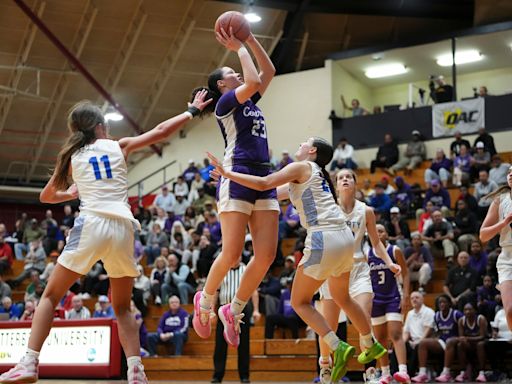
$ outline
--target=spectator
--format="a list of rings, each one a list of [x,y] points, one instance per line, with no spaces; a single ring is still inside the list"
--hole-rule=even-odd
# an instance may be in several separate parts
[[[370,179],[367,178],[363,180],[363,185],[361,189],[361,190],[364,195],[365,201],[369,201],[371,198],[375,193],[375,189],[373,189],[371,183]]]
[[[195,293],[195,281],[190,269],[187,265],[181,263],[175,254],[170,254],[168,257],[168,272],[165,277],[164,283],[162,286],[162,295],[164,302],[176,288],[180,298],[180,302],[184,304],[189,304],[189,294]]]
[[[30,247],[28,252],[25,258],[24,270],[17,277],[10,281],[10,285],[14,287],[18,286],[21,283],[30,276],[31,272],[35,270],[40,274],[44,271],[46,264],[46,255],[44,250],[42,246],[41,240],[35,240],[30,243]]]
[[[72,208],[69,204],[65,204],[63,208],[64,214],[60,227],[63,232],[64,230],[65,229],[70,229],[74,226],[74,222],[75,218]]]
[[[478,177],[479,170],[484,170],[489,171],[491,163],[491,157],[489,153],[484,150],[484,144],[481,142],[477,142],[475,148],[473,155],[473,161],[471,167],[471,179],[474,180]]]
[[[432,224],[432,220],[431,216],[434,211],[438,210],[438,208],[434,206],[433,202],[431,201],[426,202],[426,203],[424,212],[419,216],[418,223],[418,230],[421,235],[425,232],[426,228]]]
[[[211,203],[213,206],[214,200],[211,196],[210,196],[206,194],[204,189],[201,188],[197,190],[198,198],[191,203],[191,206],[195,209],[197,213],[204,208],[206,203]]]
[[[46,217],[44,221],[42,221],[41,226],[42,229],[46,230],[46,235],[43,239],[43,247],[47,255],[53,250],[62,250],[64,247],[64,236],[59,227],[55,219],[53,219],[52,211],[47,209],[46,213]]]
[[[485,97],[489,96],[488,90],[486,86],[480,86],[479,89],[478,94],[475,95],[475,97]],[[475,90],[477,89],[475,88],[474,88]]]
[[[115,318],[115,315],[112,307],[110,303],[109,298],[105,295],[100,295],[98,299],[98,301],[96,305],[96,309],[93,314],[93,318]]]
[[[184,216],[186,210],[190,205],[190,204],[186,198],[186,197],[188,193],[186,194],[176,194],[176,201],[174,205],[172,210],[178,219]]]
[[[444,354],[445,363],[444,366],[449,366],[449,362],[454,358],[452,356],[455,352],[454,348],[458,341],[458,320],[463,316],[461,312],[452,308],[450,300],[446,295],[442,295],[437,298],[438,311],[434,315],[435,330],[436,335],[433,337],[425,338],[420,342],[418,350],[419,360],[419,371],[417,376],[413,377],[411,381],[415,383],[425,383],[429,381],[427,373],[427,358],[430,353],[438,355]]]
[[[207,275],[213,262],[218,249],[216,244],[212,243],[208,237],[204,235],[201,235],[199,245],[199,253],[196,264],[197,273],[199,278],[205,278]]]
[[[295,262],[295,258],[293,255],[289,255],[285,258],[284,267],[280,276],[280,283],[283,288],[287,287],[287,282],[289,278],[293,279],[294,276],[296,271]]]
[[[471,243],[476,240],[476,236],[478,231],[478,224],[477,219],[475,214],[469,210],[465,201],[466,200],[457,200],[457,212],[454,219],[454,234],[460,251],[469,252]]]
[[[175,355],[178,356],[182,355],[183,351],[183,347],[188,338],[189,315],[180,305],[180,299],[176,296],[171,296],[168,301],[169,305],[169,311],[165,312],[160,319],[156,333],[150,333],[147,338],[148,344],[148,351],[151,356],[156,356],[156,350],[157,344],[163,343],[166,344],[173,344],[175,347]]]
[[[409,272],[409,277],[411,282],[418,281],[419,285],[418,291],[421,293],[425,293],[425,288],[430,280],[432,275],[433,267],[433,259],[432,255],[427,247],[423,245],[421,238],[421,233],[416,232],[411,235],[411,245],[405,249],[404,254]]]
[[[476,355],[478,358],[478,365],[479,373],[476,379],[477,382],[486,382],[487,380],[484,373],[484,369],[486,361],[485,356],[485,348],[488,323],[484,316],[477,314],[475,306],[470,301],[464,305],[464,316],[458,320],[459,335],[457,345],[458,361],[462,369],[455,379],[456,382],[461,382],[472,381],[466,372],[467,360],[470,355]],[[436,381],[446,382],[443,376],[444,375],[451,380],[450,369],[450,362],[446,362],[449,363],[444,367],[440,377],[437,378]]]
[[[355,170],[357,169],[357,165],[354,160],[354,150],[353,146],[349,144],[347,139],[343,137],[339,141],[338,145],[334,151],[333,158],[330,169],[331,171],[335,171],[337,169],[341,169],[346,168]]]
[[[392,199],[395,206],[399,208],[402,213],[407,215],[413,200],[413,194],[410,185],[404,181],[403,177],[397,176],[395,179],[395,184],[397,188],[393,195]]]
[[[68,290],[61,299],[56,309],[58,311],[61,313],[61,318],[65,318],[65,311],[67,311],[73,308],[73,304],[72,299],[76,296],[72,291]]]
[[[407,314],[403,329],[403,338],[405,343],[406,343],[408,367],[409,372],[416,372],[418,359],[417,353],[420,342],[426,338],[429,337],[433,330],[434,324],[434,311],[425,305],[423,295],[416,291],[411,293],[410,297],[412,308]]]
[[[483,278],[483,282],[482,286],[477,287],[477,300],[478,312],[486,317],[487,321],[491,322],[494,318],[498,304],[496,298],[500,293],[496,287],[495,283],[490,275],[485,275]]]
[[[498,155],[494,155],[492,158],[492,167],[489,172],[489,179],[494,182],[498,185],[503,185],[507,183],[507,176],[511,165],[508,163],[503,163],[501,157]]]
[[[161,248],[169,246],[169,241],[168,237],[166,233],[161,231],[161,228],[159,224],[155,223],[152,227],[152,231],[148,233],[145,251],[147,259],[147,265],[152,267],[155,258],[159,256]]]
[[[30,274],[31,283],[27,287],[25,293],[24,299],[27,300],[31,298],[38,300],[40,299],[44,290],[46,285],[45,282],[41,281],[40,277],[40,273],[36,270],[32,270]]]
[[[141,312],[144,317],[147,313],[148,300],[151,294],[151,286],[150,279],[144,275],[144,268],[141,264],[137,265],[137,269],[139,273],[139,276],[134,278],[134,282],[132,294],[133,300],[137,307]]]
[[[9,233],[7,231],[5,224],[0,222],[0,236],[2,236],[4,238],[9,237]]]
[[[371,168],[371,173],[374,173],[377,167],[388,169],[398,161],[399,156],[399,152],[398,147],[390,134],[385,134],[384,139],[384,144],[379,147],[376,158],[375,160],[372,160],[370,170]]]
[[[286,288],[283,289],[280,294],[280,299],[277,313],[268,315],[266,316],[265,325],[265,339],[273,339],[274,335],[274,330],[276,326],[287,328],[291,330],[293,340],[294,339],[298,339],[299,335],[299,326],[302,324],[300,319],[293,309],[291,303],[291,288],[293,280],[294,279],[288,278]]]
[[[281,287],[280,278],[276,274],[278,271],[276,267],[271,265],[270,269],[260,285],[258,289],[259,295],[264,301],[265,314],[267,318],[271,315],[278,313],[281,295]]]
[[[176,221],[173,225],[171,232],[171,237],[170,252],[176,254],[180,259],[184,258],[185,253],[189,252],[188,248],[191,241],[190,235],[187,232],[182,222]]]
[[[392,204],[391,199],[385,192],[384,185],[380,183],[375,185],[375,194],[370,200],[369,205],[373,208],[375,212],[381,215],[387,215],[390,209]]]
[[[108,275],[101,261],[97,261],[94,265],[90,271],[86,275],[82,283],[80,291],[83,299],[89,299],[92,295],[96,294],[101,295],[105,295],[108,293],[109,285],[109,280]]]
[[[292,203],[289,203],[285,212],[279,223],[279,239],[285,238],[294,237],[295,231],[300,228],[300,218],[298,213]]]
[[[172,209],[172,205],[173,206],[175,202],[175,198],[174,194],[169,192],[167,185],[163,185],[161,190],[161,194],[157,195],[154,201],[154,205],[158,208],[160,208],[164,213]]]
[[[413,129],[412,134],[412,140],[407,145],[405,153],[403,157],[399,161],[389,168],[389,170],[392,175],[396,174],[396,171],[400,170],[405,168],[405,174],[407,175],[411,174],[413,170],[419,166],[426,156],[426,148],[425,144],[421,139],[421,135],[419,131]]]
[[[177,176],[177,181],[174,186],[174,193],[175,197],[180,196],[188,196],[189,192],[189,187],[185,180],[183,176]],[[195,180],[195,175],[194,178]]]
[[[395,206],[390,209],[390,220],[386,222],[385,228],[388,234],[388,239],[391,244],[396,245],[403,251],[410,245],[410,232],[408,224],[405,220],[401,217],[399,208]]]
[[[465,145],[461,145],[459,155],[455,156],[453,164],[453,176],[452,181],[455,186],[460,186],[469,182],[471,169],[471,164],[473,163],[473,159],[469,153],[468,149]]]
[[[168,220],[168,212],[172,211],[172,205],[169,209],[169,211],[165,211],[161,208],[156,208],[156,215],[153,215],[152,220],[149,225],[150,229],[155,224],[159,224],[161,229],[164,229],[166,224]]]
[[[3,276],[6,272],[10,270],[13,262],[13,256],[12,249],[9,244],[6,243],[3,235],[0,235],[0,276]]]
[[[4,297],[11,297],[11,295],[12,291],[10,286],[6,283],[4,282],[3,277],[4,276],[0,275],[0,300],[3,300]]]
[[[455,157],[460,155],[460,150],[462,145],[464,145],[467,149],[471,148],[470,142],[468,140],[462,139],[462,135],[459,131],[455,131],[454,135],[455,139],[450,145],[450,157],[455,160]]]
[[[39,226],[37,219],[33,218],[30,222],[30,225],[24,228],[23,233],[23,237],[22,242],[16,243],[14,248],[16,260],[24,260],[23,252],[28,252],[29,248],[29,244],[36,240],[42,240],[46,234],[44,230]]]
[[[373,114],[378,114],[382,113],[382,110],[381,106],[374,106],[373,110]]]
[[[475,148],[478,142],[483,142],[485,151],[489,153],[491,157],[492,158],[495,154],[496,156],[497,152],[495,146],[493,137],[484,130],[486,129],[482,127],[478,130],[479,134],[474,141],[474,145],[473,145]]]
[[[252,301],[245,307],[243,313],[246,320],[240,324],[240,342],[237,349],[238,355],[238,371],[241,383],[249,383],[250,341],[250,320],[251,316],[256,324],[262,316],[258,311],[259,305],[259,297],[256,290],[251,297]],[[230,303],[236,294],[246,267],[239,258],[237,263],[232,267],[222,281],[219,291],[219,302],[220,306]],[[214,362],[214,371],[211,383],[221,383],[224,377],[227,354],[227,344],[223,336],[224,327],[221,321],[217,322],[215,337],[215,349],[213,358]]]
[[[427,241],[430,246],[433,253],[435,251],[447,259],[448,264],[452,264],[455,253],[455,245],[453,242],[454,236],[453,229],[450,223],[443,221],[441,211],[437,210],[432,213],[432,224],[427,227],[423,236],[423,241]]]
[[[360,104],[359,100],[354,98],[351,102],[351,106],[347,105],[343,95],[340,96],[342,102],[343,108],[346,109],[350,110],[352,112],[352,116],[358,116],[367,115],[369,114],[368,110],[360,106]]]
[[[83,305],[83,300],[79,295],[75,295],[72,299],[72,309],[65,311],[65,320],[86,320],[91,318],[91,314],[88,308]]]
[[[447,188],[450,175],[450,170],[452,166],[452,161],[446,157],[443,149],[437,148],[435,156],[429,169],[425,169],[424,178],[427,188],[429,188],[432,181],[435,180],[440,180],[444,188]]]
[[[188,196],[188,200],[191,205],[193,201],[199,198],[199,195],[197,191],[199,189],[203,189],[204,191],[204,186],[205,182],[201,177],[200,173],[196,173],[193,180],[191,184],[190,191]]]
[[[17,304],[13,304],[12,299],[9,297],[4,297],[2,300],[2,305],[0,308],[0,313],[5,313],[9,314],[9,319],[10,321],[14,321],[19,320],[23,312],[23,306]]]
[[[476,239],[471,242],[469,257],[470,255],[469,263],[469,267],[477,272],[477,285],[482,281],[484,275],[485,275],[488,262],[488,256],[486,252],[482,248],[482,246],[479,240]]]
[[[427,202],[431,201],[435,207],[441,210],[444,217],[449,217],[451,204],[450,196],[447,190],[443,188],[438,180],[432,180],[430,188],[426,192],[423,205],[425,209]],[[419,208],[416,212],[416,217],[419,217],[425,211]]]
[[[174,208],[173,209],[167,212],[167,217],[166,217],[164,226],[162,227],[164,232],[168,235],[172,232],[172,228],[175,222],[180,221],[182,217],[178,217],[175,213]],[[187,211],[185,207],[184,212]],[[184,196],[183,198],[182,196],[183,200],[184,202]],[[184,203],[179,203],[182,204]]]
[[[464,308],[464,305],[468,302],[475,299],[475,294],[478,276],[476,271],[469,267],[469,255],[465,252],[459,252],[457,259],[457,264],[450,269],[443,288],[444,293],[449,296],[453,306],[456,306],[460,309]]]
[[[57,260],[60,254],[56,251],[52,251],[49,256],[50,259],[41,275],[40,276],[41,280],[47,282],[53,271],[54,270],[57,263]]]
[[[460,193],[457,199],[457,201],[462,200],[466,202],[467,208],[467,209],[476,214],[477,212],[478,207],[478,203],[474,196],[468,191],[468,187],[464,185],[463,185],[459,187]],[[457,204],[456,204],[455,208],[457,211],[458,207]]]
[[[209,159],[207,158],[206,157],[203,161],[203,165],[205,165],[199,171],[199,173],[204,181],[207,182],[211,181],[210,180],[210,171],[214,169],[214,168],[210,163]]]
[[[189,206],[185,212],[185,214],[183,218],[182,217],[183,224],[185,228],[187,231],[191,230],[195,230],[199,221],[199,215],[196,214],[196,210],[193,206]],[[202,190],[204,194],[204,189],[202,189]]]
[[[442,75],[440,75],[431,80],[430,87],[431,91],[430,95],[432,99],[436,103],[443,103],[447,102],[454,101],[454,97],[453,88],[451,85],[447,84]],[[431,82],[435,82],[435,85]]]
[[[190,159],[189,162],[188,166],[184,171],[182,175],[185,181],[189,186],[194,178],[195,173],[199,172],[199,170],[195,165],[194,159]]]
[[[19,320],[22,321],[32,320],[33,318],[34,312],[36,308],[36,301],[33,299],[28,299],[26,300],[25,301],[24,310]]]
[[[168,268],[167,255],[160,255],[155,261],[153,271],[152,269],[150,277],[151,288],[151,292],[153,295],[155,305],[161,305],[162,302],[161,297],[161,288],[164,283],[166,276],[168,272]],[[166,249],[168,253],[168,248],[162,248],[162,250]]]
[[[487,170],[481,170],[479,173],[479,181],[475,185],[475,198],[478,203],[478,211],[477,209],[478,218],[483,221],[486,215],[492,201],[491,199],[485,198],[488,194],[498,189],[498,185],[493,181],[489,180],[489,176]]]
[[[289,151],[285,149],[285,150],[282,151],[282,158],[279,163],[277,167],[278,170],[282,169],[294,161],[289,154]]]
[[[206,220],[202,229],[206,228],[209,230],[211,241],[219,246],[221,243],[222,235],[221,228],[221,224],[218,218],[217,213],[213,211],[209,211],[204,215]]]
[[[394,187],[389,183],[389,177],[387,176],[383,176],[381,179],[381,184],[383,185],[384,191],[385,194],[390,196],[394,194],[396,191]]]

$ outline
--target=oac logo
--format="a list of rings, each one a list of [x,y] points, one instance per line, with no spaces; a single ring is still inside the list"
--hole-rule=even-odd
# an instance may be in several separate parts
[[[94,348],[90,348],[87,353],[87,357],[88,361],[93,362],[95,360],[96,356],[96,349]]]
[[[9,352],[0,351],[0,360],[7,359],[11,358],[11,353]]]
[[[462,122],[466,123],[476,123],[478,118],[478,114],[479,114],[478,110],[463,111],[459,108],[454,110],[444,111],[443,122],[446,127],[450,129],[454,129],[458,124]]]

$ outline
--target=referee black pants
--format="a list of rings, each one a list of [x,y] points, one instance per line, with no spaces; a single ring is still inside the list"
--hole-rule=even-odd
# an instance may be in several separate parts
[[[244,315],[243,320],[245,324],[241,324],[240,343],[238,349],[238,368],[240,380],[245,379],[249,379],[249,371],[250,351],[249,347],[250,341],[250,321],[252,314],[252,305],[250,301],[243,311]],[[216,336],[215,349],[213,358],[214,362],[214,371],[213,378],[222,381],[224,376],[227,356],[227,350],[228,346],[223,335],[223,323],[218,318],[216,329]]]

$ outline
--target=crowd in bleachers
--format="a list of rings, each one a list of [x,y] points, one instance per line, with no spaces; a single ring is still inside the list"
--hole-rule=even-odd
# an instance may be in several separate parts
[[[482,131],[472,147],[458,133],[450,147],[448,159],[443,149],[438,149],[430,167],[425,172],[423,185],[408,185],[407,178],[425,159],[424,144],[417,132],[412,132],[413,139],[401,161],[392,137],[388,134],[371,168],[384,167],[389,176],[382,177],[379,183],[372,185],[369,179],[359,180],[358,198],[374,208],[379,222],[385,225],[390,242],[403,249],[409,271],[418,293],[411,296],[411,310],[407,315],[404,334],[410,350],[410,374],[425,374],[425,351],[438,350],[430,345],[430,340],[448,334],[459,339],[447,343],[452,354],[471,352],[464,340],[465,328],[456,323],[450,331],[439,326],[433,309],[426,311],[422,293],[440,293],[437,310],[445,318],[447,310],[463,322],[485,322],[485,333],[479,340],[494,344],[490,336],[507,338],[500,295],[496,288],[496,260],[500,250],[495,240],[483,246],[478,239],[478,228],[490,205],[484,196],[506,182],[506,172],[510,165],[503,162],[497,153],[491,136]],[[188,337],[189,315],[183,307],[202,285],[214,260],[222,250],[222,231],[215,203],[215,186],[210,179],[209,172],[212,168],[206,159],[201,169],[192,162],[172,186],[164,185],[150,207],[134,206],[134,215],[141,223],[142,230],[136,234],[134,259],[140,273],[134,282],[132,311],[139,325],[142,354],[157,355],[157,344],[172,344],[176,355],[181,354]],[[9,321],[31,319],[45,285],[64,246],[76,214],[67,204],[60,222],[55,221],[51,210],[47,210],[43,221],[21,215],[12,229],[0,223],[0,311]],[[266,315],[265,338],[273,338],[276,327],[291,329],[292,338],[298,338],[303,323],[290,306],[290,291],[295,269],[304,247],[305,235],[294,207],[290,203],[283,208],[279,227],[279,239],[295,238],[295,247],[291,254],[284,257],[279,246],[275,261],[258,290],[260,298],[260,311]],[[62,319],[87,319],[91,317],[114,317],[109,297],[109,280],[102,263],[98,261],[86,276],[76,282],[58,306],[55,316]],[[343,167],[357,169],[352,146],[343,138],[338,145],[331,167],[333,173]],[[436,258],[445,259],[448,267],[443,288],[435,291],[430,283],[434,273]],[[147,330],[144,323],[150,304],[169,308],[162,316],[156,329]],[[252,256],[252,238],[247,234],[241,262],[247,264]],[[273,159],[274,168],[279,169],[294,161],[285,149],[280,160]],[[23,262],[23,270],[14,277],[11,272],[14,258]],[[446,188],[459,188],[460,193],[454,202]],[[97,300],[92,315],[84,301],[93,299]],[[25,286],[24,298],[13,299],[13,293]],[[445,362],[444,378],[448,378],[446,368],[452,368],[453,360]],[[479,371],[485,369],[481,361],[476,365]],[[455,177],[458,168],[463,173],[459,178]],[[404,176],[396,175],[403,169]]]

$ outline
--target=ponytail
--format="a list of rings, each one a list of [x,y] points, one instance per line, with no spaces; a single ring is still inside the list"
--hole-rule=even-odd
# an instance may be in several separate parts
[[[336,203],[338,203],[337,197],[336,190],[333,183],[329,173],[324,166],[321,169],[324,177],[328,184],[331,192]]]
[[[190,103],[194,100],[196,94],[202,90],[206,90],[208,92],[205,100],[212,99],[211,103],[207,105],[199,115],[202,117],[207,116],[214,113],[217,103],[222,95],[222,94],[218,88],[217,83],[218,81],[223,79],[224,75],[222,67],[212,71],[208,77],[208,85],[196,88],[192,92]]]
[[[337,195],[331,178],[328,171],[326,170],[326,166],[330,163],[333,157],[334,150],[331,144],[328,143],[324,138],[314,137],[313,146],[317,149],[315,163],[321,168],[323,175],[329,186],[331,192],[336,203],[337,203]]]
[[[493,199],[498,196],[504,193],[511,193],[511,187],[507,185],[503,185],[496,190],[490,193],[483,197],[483,199]]]

